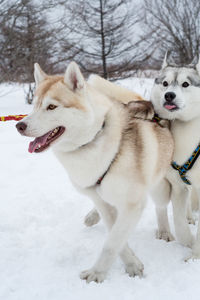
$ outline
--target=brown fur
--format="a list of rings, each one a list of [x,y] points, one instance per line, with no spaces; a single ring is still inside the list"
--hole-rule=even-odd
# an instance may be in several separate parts
[[[145,154],[144,149],[145,138],[142,133],[146,122],[148,122],[152,133],[159,142],[158,154],[159,156],[157,170],[158,174],[162,169],[163,165],[165,165],[165,155],[162,155],[167,151],[171,152],[172,144],[168,145],[169,139],[166,139],[166,134],[171,135],[168,129],[168,123],[164,122],[163,124],[151,122],[154,115],[154,111],[152,103],[148,101],[144,101],[134,101],[124,106],[127,113],[127,122],[124,128],[123,135],[122,133],[123,138],[120,149],[124,149],[124,144],[127,140],[129,145],[130,143],[137,158],[136,162],[136,166],[139,175],[140,173],[142,178],[141,178],[144,183],[145,179],[145,175],[143,174],[144,168],[143,163],[143,159]],[[120,155],[122,154],[120,150]]]
[[[83,106],[81,104],[79,100],[75,95],[75,93],[70,90],[64,82],[64,76],[47,76],[43,82],[41,82],[41,83],[37,89],[35,94],[38,98],[37,102],[37,106],[40,107],[45,96],[47,96],[58,101],[59,102],[65,107],[71,107],[82,110],[85,110]]]
[[[145,179],[144,178],[142,170],[142,158],[144,154],[143,155],[144,149],[144,147],[142,135],[140,127],[141,125],[139,121],[138,123],[137,119],[132,126],[132,130],[131,134],[132,138],[132,143],[135,154],[137,158],[136,163],[136,167],[139,172],[141,178],[140,179],[143,183]]]
[[[129,112],[129,119],[134,118],[139,118],[151,120],[152,119],[154,115],[154,111],[152,103],[149,101],[142,100],[138,101],[132,101],[127,104],[127,105]]]
[[[38,105],[40,101],[40,105],[42,101],[42,100],[46,94],[49,90],[50,88],[51,90],[52,86],[54,86],[57,82],[62,80],[63,82],[63,76],[47,76],[44,80],[39,86],[36,91],[35,95],[37,96],[39,101],[38,100]]]
[[[168,126],[158,126],[155,122],[154,127],[154,131],[160,144],[159,151],[159,157],[158,162],[159,162],[157,167],[157,171],[160,172],[163,167],[164,164],[165,166],[165,161],[166,157],[165,156],[166,152],[170,150],[172,153],[173,156],[173,152],[171,150],[173,143],[173,139],[172,141],[172,145],[170,144],[168,139],[166,139],[166,135],[168,131],[168,135],[170,135],[169,131]],[[172,161],[172,156],[171,159]]]

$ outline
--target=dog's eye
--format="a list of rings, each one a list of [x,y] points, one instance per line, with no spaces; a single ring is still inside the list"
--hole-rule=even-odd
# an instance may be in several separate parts
[[[189,84],[188,82],[184,82],[182,85],[182,87],[186,88],[190,85]]]
[[[163,84],[163,86],[166,86],[164,87],[168,86],[168,82],[166,81],[164,81]]]
[[[50,104],[47,108],[47,110],[55,110],[53,109],[57,108],[57,106],[52,104]]]

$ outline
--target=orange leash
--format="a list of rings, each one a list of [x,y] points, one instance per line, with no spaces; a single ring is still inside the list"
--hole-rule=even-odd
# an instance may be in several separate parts
[[[28,115],[9,115],[7,116],[0,116],[0,121],[8,121],[13,120],[18,121],[22,119]]]

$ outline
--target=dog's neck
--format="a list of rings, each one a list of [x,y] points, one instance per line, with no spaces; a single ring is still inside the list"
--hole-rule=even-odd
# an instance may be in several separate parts
[[[199,130],[200,126],[200,116],[199,118],[195,118],[186,122],[187,121],[182,121],[177,119],[173,121],[171,121],[171,131],[173,135],[175,146],[174,156],[174,160],[180,165],[184,163],[192,153],[199,143],[200,141],[200,134]]]
[[[58,151],[54,151],[57,157],[61,162],[65,168],[69,175],[73,183],[83,188],[93,186],[109,167],[112,161],[119,149],[121,139],[123,122],[123,113],[117,106],[112,106],[112,109],[109,110],[106,116],[106,121],[105,126],[102,131],[99,132],[94,140],[82,147],[80,147],[75,150],[70,152]],[[98,127],[98,131],[102,126],[102,122],[100,127]]]
[[[102,124],[102,125],[99,130],[98,130],[93,138],[85,144],[79,146],[77,149],[81,149],[79,148],[85,147],[91,143],[94,142],[96,142],[98,138],[104,129],[105,128],[106,120],[106,115],[105,118]]]
[[[195,128],[199,128],[200,124],[200,116],[199,116],[197,117],[196,117],[192,119],[186,120],[182,120],[178,119],[172,120],[170,121],[172,125],[172,127],[178,126],[178,127],[182,128],[183,132],[185,132],[187,130],[195,130]],[[200,138],[200,133],[199,136]]]

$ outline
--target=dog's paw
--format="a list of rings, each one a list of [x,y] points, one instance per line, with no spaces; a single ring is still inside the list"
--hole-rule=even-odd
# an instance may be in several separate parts
[[[85,216],[84,223],[86,226],[90,227],[98,223],[100,219],[100,216],[96,209],[93,209]]]
[[[91,283],[89,282],[93,281],[97,283],[99,283],[103,282],[106,276],[106,273],[104,272],[99,272],[95,270],[92,268],[93,269],[86,270],[82,272],[81,271],[80,277],[81,279],[86,280],[87,283]]]
[[[167,242],[169,242],[175,240],[175,239],[171,233],[167,231],[159,231],[159,229],[156,233],[156,238],[158,239],[162,239],[166,241]]]
[[[195,219],[192,217],[187,217],[188,224],[192,224],[195,225]]]
[[[200,258],[200,254],[192,254],[188,256],[183,260],[186,262],[190,261],[199,260]]]
[[[128,273],[130,277],[134,277],[136,276],[143,277],[144,266],[138,259],[138,263],[136,264],[137,263],[133,263],[126,265],[126,268],[125,269],[127,273]]]

